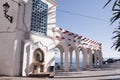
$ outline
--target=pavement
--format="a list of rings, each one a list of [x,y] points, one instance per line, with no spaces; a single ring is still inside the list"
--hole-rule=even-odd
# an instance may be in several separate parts
[[[0,76],[0,80],[120,80],[120,63],[116,62],[117,63],[106,64],[108,65],[103,65],[102,68],[97,68],[91,69],[87,71],[72,72],[62,72],[60,71],[56,72],[55,78],[47,78],[39,77],[41,78],[26,77],[12,77]]]

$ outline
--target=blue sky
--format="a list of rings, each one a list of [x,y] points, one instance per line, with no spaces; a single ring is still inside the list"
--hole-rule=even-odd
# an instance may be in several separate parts
[[[103,9],[104,4],[108,1],[106,0],[56,0],[57,4],[58,2],[57,11],[57,26],[61,27],[65,29],[73,32],[86,37],[102,43],[102,47],[103,57],[114,57],[112,58],[120,57],[120,53],[111,48],[113,40],[111,39],[114,35],[112,33],[116,27],[117,25],[117,23],[116,23],[111,26],[109,21],[112,15],[111,8],[111,6],[110,5]],[[68,13],[64,13],[64,12],[59,10],[59,9],[76,13],[78,13],[85,16],[83,16],[70,14]],[[86,16],[93,17],[93,18],[83,17]],[[92,19],[94,18],[98,18],[99,19]]]

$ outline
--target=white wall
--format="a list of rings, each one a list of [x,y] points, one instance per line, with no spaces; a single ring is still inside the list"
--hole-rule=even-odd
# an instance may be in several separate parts
[[[46,70],[50,67],[48,66],[54,66],[55,58],[55,54],[54,47],[55,49],[55,44],[53,40],[54,39],[51,39],[48,37],[41,36],[31,35],[31,39],[33,42],[33,44],[37,42],[42,42],[41,43],[43,44],[39,44],[39,43],[38,44],[42,50],[44,51],[45,57],[45,69],[44,67],[46,73],[48,71]],[[34,51],[36,48],[33,49],[33,50]],[[30,53],[33,54],[33,52]],[[40,46],[40,45],[41,45],[42,46]]]
[[[13,33],[9,33],[11,34],[6,33],[2,34],[0,32],[0,74],[7,75],[12,75],[13,74],[12,71],[12,67],[13,63],[12,65],[13,59],[13,57],[14,53],[13,55],[14,49],[14,38],[15,34]]]
[[[45,58],[44,62],[45,66],[44,67],[44,72],[49,72],[49,68],[50,66],[54,66],[55,62],[55,54],[54,49],[55,45],[53,39],[48,37],[49,36],[42,36],[38,34],[31,34],[30,36],[30,40],[26,41],[25,40],[24,53],[23,70],[23,74],[21,75],[25,76],[30,74],[31,73],[32,73],[33,68],[32,70],[31,65],[33,62],[33,53],[35,49],[40,48],[44,53],[44,60]]]
[[[23,71],[22,75],[25,76],[31,73],[31,69],[32,71],[31,67],[33,55],[34,50],[37,48],[43,49],[41,50],[43,51],[45,55],[44,54],[45,58],[45,64],[44,71],[47,72],[49,67],[50,66],[54,66],[55,62],[55,54],[54,49],[55,45],[54,40],[54,36],[52,30],[53,27],[56,27],[56,7],[55,2],[54,2],[51,0],[41,0],[44,2],[48,4],[48,9],[49,9],[48,13],[52,12],[55,11],[53,16],[51,13],[50,15],[48,14],[48,19],[47,32],[47,36],[43,36],[38,33],[30,33],[30,40],[25,40],[24,52],[23,67]],[[29,30],[30,30],[31,12],[32,5],[30,4],[32,4],[31,0],[28,0],[28,2],[26,6],[27,8],[25,18],[25,22]],[[48,24],[50,23],[55,23],[53,24]]]
[[[52,31],[53,28],[56,27],[56,5],[57,5],[55,1],[53,0],[41,0],[44,2],[47,4],[48,4],[48,15],[47,20],[48,18],[47,23],[48,23],[47,28],[47,35],[53,37],[54,35]]]
[[[28,35],[30,30],[31,16],[31,12],[32,4],[31,0],[13,0],[15,1],[9,0],[0,0],[0,31],[0,45],[3,45],[1,46],[0,47],[0,74],[6,75],[15,76],[19,75],[21,72],[21,68],[22,68],[21,64],[21,60],[22,54],[21,56],[23,50],[21,48],[22,44],[20,43],[25,40],[25,32],[29,31],[28,32]],[[50,44],[54,44],[51,39],[47,38],[44,36],[40,36],[36,38],[37,37],[33,36],[31,39],[34,41],[38,40],[38,42],[42,40],[42,43],[49,47],[49,49],[52,49],[53,47],[54,46]],[[13,16],[13,23],[10,23],[4,16],[3,8],[3,4],[6,3],[7,1],[10,6],[9,10],[7,14],[10,14],[8,15]],[[48,51],[45,56],[47,56],[47,58],[45,58],[45,64],[47,64],[49,63],[49,59],[52,59],[54,57],[54,53]],[[49,30],[48,33],[50,37],[50,34],[53,38],[52,27],[55,27],[55,23],[54,25],[49,25],[50,28],[47,29]],[[55,18],[52,19],[52,21],[49,15],[48,18],[48,22],[55,22]],[[51,7],[52,5],[52,3],[47,2],[48,6]],[[27,2],[25,6],[23,1]],[[53,62],[49,65],[54,65],[54,62]],[[45,2],[46,2],[46,0],[42,0]],[[46,72],[47,70],[47,65],[46,67]],[[50,55],[47,54],[48,53],[50,53]],[[17,4],[21,3],[20,4],[20,5]],[[55,7],[54,10],[56,9]],[[33,34],[35,35],[37,34]],[[29,41],[31,41],[30,39]],[[49,41],[50,39],[50,43]],[[46,43],[47,42],[49,43]]]
[[[13,72],[13,64],[14,52],[14,48],[15,32],[16,26],[17,24],[18,4],[17,4],[14,2],[10,0],[0,0],[0,74],[7,75],[11,75],[11,77],[14,73]],[[10,23],[8,19],[4,17],[3,7],[3,3],[4,5],[7,1],[10,7],[7,14],[11,16],[13,16],[13,23]]]
[[[22,0],[18,9],[18,14],[17,18],[18,16],[17,23],[17,27],[15,37],[14,47],[15,45],[14,50],[14,54],[13,63],[13,67],[14,71],[13,72],[14,76],[18,76],[18,75],[22,74],[22,62],[23,52],[23,48],[22,50],[24,43],[23,45],[23,41],[25,38],[25,33],[27,29],[25,27],[26,22],[25,24],[25,19],[24,12],[25,14],[24,9],[25,6],[23,1]]]

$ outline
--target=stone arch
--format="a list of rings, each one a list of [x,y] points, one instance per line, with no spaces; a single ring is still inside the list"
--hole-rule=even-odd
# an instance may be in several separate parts
[[[87,48],[87,56],[88,62],[87,60],[88,64],[87,62],[88,68],[93,68],[93,60],[92,49],[91,48]]]
[[[74,70],[79,71],[80,70],[80,66],[79,53],[79,48],[74,44],[69,48],[70,54],[73,54],[70,56],[74,56],[74,58],[75,59],[71,58],[70,65],[70,70]],[[73,60],[75,61],[72,61]],[[72,63],[73,62],[75,63]],[[73,64],[73,65],[72,66],[72,64]]]
[[[87,56],[88,58],[87,48],[83,47],[82,47],[79,49],[83,51],[83,68],[85,71],[88,67],[88,60]]]
[[[68,53],[69,57],[69,67],[70,71],[73,71],[74,67],[75,67],[74,62],[75,52],[74,47],[70,47],[69,50],[69,55]]]
[[[64,48],[62,44],[58,44],[55,48],[59,48],[61,52],[64,52]]]
[[[80,70],[84,69],[83,68],[83,54],[84,56],[83,51],[82,49],[79,49],[79,56],[80,66]]]
[[[98,54],[97,56],[97,50],[94,49],[93,52],[93,67],[97,67],[97,58]]]
[[[59,44],[54,48],[58,50],[55,52],[56,54],[55,53],[56,57],[55,56],[56,59],[55,64],[55,68],[56,70],[60,69],[63,70],[64,60],[64,46],[60,44]]]
[[[69,52],[72,52],[74,49],[74,47],[70,47],[69,50]]]
[[[95,57],[94,50],[92,50],[92,62],[94,66],[95,61]]]
[[[98,66],[101,67],[103,60],[102,59],[102,55],[101,50],[97,50],[97,54],[98,58],[97,61],[98,59]]]

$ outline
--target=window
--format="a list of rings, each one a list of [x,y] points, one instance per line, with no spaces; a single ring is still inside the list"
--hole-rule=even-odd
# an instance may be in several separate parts
[[[33,0],[32,3],[32,9],[31,22],[31,30],[29,31],[34,32],[38,32],[38,33],[46,35],[47,33],[47,15],[48,11],[47,13],[48,9],[48,5],[43,2],[40,0]]]

